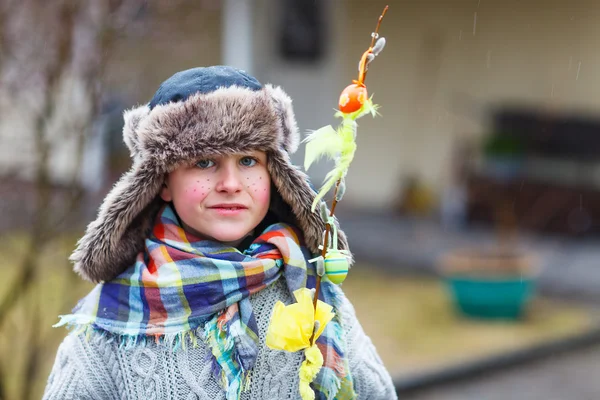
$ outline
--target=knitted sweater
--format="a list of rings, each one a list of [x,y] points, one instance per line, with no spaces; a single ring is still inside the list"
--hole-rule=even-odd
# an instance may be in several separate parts
[[[89,338],[71,334],[66,337],[60,346],[45,391],[43,400],[100,399],[122,400],[129,399],[158,400],[162,399],[207,400],[225,400],[225,395],[212,374],[208,348],[200,339],[198,347],[173,352],[164,346],[151,343],[131,349],[119,348],[117,343],[109,341],[100,335],[93,335]],[[298,386],[298,371],[303,358],[302,352],[293,353],[271,350],[265,346],[265,336],[274,304],[278,299],[289,305],[294,301],[281,278],[273,285],[250,297],[259,328],[260,349],[257,361],[252,371],[249,389],[241,394],[241,400],[257,399],[299,399]],[[340,310],[347,340],[347,353],[358,399],[387,400],[397,399],[391,379],[370,339],[365,334],[356,317],[352,304],[344,296]]]

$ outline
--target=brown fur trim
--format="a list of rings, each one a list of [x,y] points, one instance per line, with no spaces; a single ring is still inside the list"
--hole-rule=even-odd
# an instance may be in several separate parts
[[[197,94],[180,103],[172,103],[155,107],[145,119],[141,121],[138,127],[139,145],[142,159],[161,173],[168,172],[182,163],[188,163],[208,155],[237,153],[253,149],[266,151],[277,148],[282,142],[282,132],[278,118],[265,92],[233,87],[225,89],[219,89],[208,94]]]
[[[129,150],[133,160],[137,159],[139,154],[139,139],[137,133],[137,128],[141,120],[149,114],[150,110],[146,104],[126,111],[124,113],[124,119],[125,123],[123,129],[123,139]]]
[[[283,144],[284,149],[290,154],[292,154],[296,152],[300,142],[299,132],[293,110],[292,101],[290,97],[279,87],[274,87],[269,84],[265,85],[265,89],[270,96],[280,117],[284,143]]]
[[[143,247],[143,241],[152,225],[159,204],[155,204],[160,198],[156,196],[163,184],[163,177],[144,167],[134,166],[130,171],[123,175],[106,197],[99,210],[96,220],[89,224],[84,235],[79,241],[76,249],[69,259],[75,263],[74,268],[84,279],[95,282],[111,279],[123,271],[125,267],[133,263],[136,255]]]

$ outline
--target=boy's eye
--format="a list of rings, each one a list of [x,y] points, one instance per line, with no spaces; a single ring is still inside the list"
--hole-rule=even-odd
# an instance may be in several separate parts
[[[213,166],[214,164],[215,163],[211,160],[200,160],[200,161],[196,163],[196,166],[203,169],[209,168]]]
[[[243,157],[240,161],[240,163],[242,166],[249,167],[253,166],[258,162],[252,157]]]

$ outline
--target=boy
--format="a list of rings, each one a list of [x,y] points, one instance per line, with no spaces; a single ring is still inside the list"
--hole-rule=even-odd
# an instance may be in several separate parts
[[[124,140],[130,149],[134,164],[106,197],[95,221],[90,224],[72,256],[76,271],[85,279],[99,284],[60,322],[78,328],[62,342],[46,388],[44,399],[298,399],[298,371],[303,354],[270,350],[264,344],[267,327],[275,301],[291,304],[294,289],[315,286],[315,268],[306,261],[318,252],[325,224],[310,208],[315,195],[303,174],[290,163],[289,154],[298,149],[299,137],[290,98],[279,88],[260,84],[255,78],[231,67],[218,66],[181,71],[162,84],[148,105],[125,112]],[[336,315],[317,342],[325,363],[312,385],[318,399],[392,399],[396,397],[391,379],[357,320],[352,307],[339,288],[324,281],[319,297],[334,307]],[[341,247],[347,248],[345,236],[339,231]]]

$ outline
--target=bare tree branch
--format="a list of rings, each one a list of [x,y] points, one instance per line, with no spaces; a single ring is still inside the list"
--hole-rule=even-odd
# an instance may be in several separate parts
[[[34,212],[34,222],[30,233],[31,237],[24,261],[19,269],[19,273],[9,292],[0,303],[0,327],[12,306],[18,301],[20,294],[25,293],[34,280],[32,279],[35,273],[37,248],[42,247],[53,235],[49,232],[50,226],[48,222],[48,211],[51,195],[51,186],[48,163],[50,152],[50,145],[47,139],[47,124],[54,115],[55,105],[53,97],[57,90],[61,73],[70,60],[70,56],[75,8],[68,2],[61,7],[59,23],[61,28],[58,43],[57,59],[47,71],[43,104],[42,112],[36,118],[34,137],[37,157],[36,190],[37,203]]]
[[[3,62],[3,61],[11,56],[10,47],[9,49],[8,43],[7,36],[3,30],[7,25],[8,16],[9,16],[14,12],[14,8],[16,7],[18,0],[0,0],[0,30],[0,50],[0,66]]]
[[[24,373],[22,384],[21,394],[23,399],[33,399],[33,383],[38,374],[40,363],[40,337],[41,327],[40,300],[39,291],[33,290],[28,294],[27,315],[24,317],[29,319],[29,328],[27,332],[29,344],[25,362]],[[30,280],[34,281],[40,280],[35,268],[34,275]]]
[[[20,297],[28,288],[31,283],[34,273],[37,255],[35,251],[29,251],[26,255],[20,266],[21,271],[20,272],[11,284],[7,293],[0,304],[0,326],[1,328],[9,313],[20,298]]]
[[[85,146],[93,131],[92,124],[99,111],[102,94],[102,86],[107,60],[115,42],[146,5],[145,0],[101,0],[90,2],[74,0],[58,0],[51,2],[43,0],[0,0],[0,79],[7,81],[8,85],[0,85],[0,89],[5,90],[24,104],[26,114],[21,117],[33,122],[29,131],[34,154],[32,223],[23,255],[13,279],[0,299],[0,329],[5,327],[8,317],[17,306],[26,305],[29,332],[33,333],[29,340],[29,349],[25,358],[25,384],[20,390],[19,398],[31,398],[33,389],[27,384],[39,376],[44,338],[39,336],[41,320],[39,298],[32,296],[39,285],[39,264],[40,251],[57,236],[58,223],[81,203],[84,192],[79,175],[83,163]],[[51,208],[56,202],[56,193],[51,163],[56,150],[67,141],[74,146],[72,175],[65,184],[65,201],[60,201],[60,209]],[[3,383],[10,371],[0,368],[0,399],[6,395]],[[7,181],[8,169],[3,169],[0,181]],[[10,26],[6,23],[9,16],[13,22]],[[15,172],[24,166],[15,166]]]

